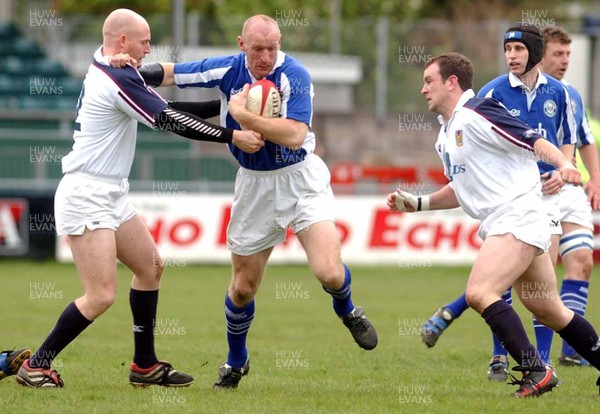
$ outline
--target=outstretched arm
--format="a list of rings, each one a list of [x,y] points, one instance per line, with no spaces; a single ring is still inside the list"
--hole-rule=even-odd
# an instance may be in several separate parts
[[[214,117],[220,115],[221,104],[221,100],[215,100],[211,101],[204,101],[200,102],[190,101],[168,101],[170,107],[173,109],[189,113],[201,118],[206,119]]]
[[[174,64],[166,62],[155,62],[141,66],[138,70],[148,85],[153,87],[174,85]]]
[[[388,194],[387,200],[387,204],[390,212],[395,211],[413,212],[417,211],[436,210],[450,209],[460,207],[458,200],[454,191],[449,183],[437,191],[429,195],[418,196],[398,189],[396,192]]]
[[[264,141],[258,133],[250,130],[242,131],[234,130],[216,125],[206,121],[192,114],[167,107],[157,116],[153,125],[154,129],[172,132],[192,140],[225,143],[231,143],[247,153],[254,153],[264,146]]]
[[[575,184],[581,184],[581,174],[568,158],[562,153],[560,149],[544,139],[538,139],[534,142],[533,146],[535,154],[543,161],[557,167],[563,181]]]

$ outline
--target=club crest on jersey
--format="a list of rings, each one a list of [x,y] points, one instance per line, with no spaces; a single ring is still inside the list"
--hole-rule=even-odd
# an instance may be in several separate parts
[[[544,114],[548,117],[553,117],[556,115],[557,107],[555,102],[551,100],[546,100],[544,103],[543,108]]]
[[[454,132],[456,133],[455,134],[456,146],[458,147],[462,147],[463,145],[463,141],[462,130],[458,130]]]

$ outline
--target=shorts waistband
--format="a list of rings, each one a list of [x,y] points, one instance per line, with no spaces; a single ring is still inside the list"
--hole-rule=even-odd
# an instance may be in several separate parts
[[[239,168],[246,174],[257,176],[269,177],[283,175],[297,170],[303,167],[309,163],[309,162],[316,156],[312,153],[306,155],[305,159],[299,162],[279,169],[262,171],[258,170],[252,170],[241,167]]]
[[[120,184],[128,182],[128,178],[123,178],[107,176],[92,174],[80,171],[73,171],[65,174],[66,175],[75,175],[84,177],[93,180],[114,184]]]

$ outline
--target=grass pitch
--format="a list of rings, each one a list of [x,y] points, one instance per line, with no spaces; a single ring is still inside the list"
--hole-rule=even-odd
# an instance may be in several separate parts
[[[469,268],[401,268],[391,267],[353,268],[353,296],[355,304],[363,306],[379,332],[379,346],[371,352],[360,350],[331,309],[331,301],[305,266],[272,266],[268,268],[256,301],[256,315],[248,339],[252,369],[235,391],[212,390],[219,364],[225,360],[227,351],[222,300],[231,274],[228,266],[182,266],[167,268],[163,277],[156,330],[156,350],[159,358],[168,360],[177,368],[193,375],[197,381],[187,389],[159,388],[135,389],[128,384],[128,369],[133,349],[128,293],[131,275],[125,267],[119,267],[119,284],[116,304],[97,320],[56,359],[54,365],[66,383],[63,390],[34,390],[21,387],[11,378],[0,381],[0,412],[32,413],[43,412],[78,413],[171,413],[283,413],[483,413],[598,412],[598,391],[594,384],[598,375],[594,368],[556,368],[563,385],[538,399],[518,401],[510,395],[517,387],[488,382],[485,376],[491,349],[489,330],[481,318],[469,309],[441,338],[435,348],[428,349],[420,342],[419,327],[437,307],[453,299],[463,291]],[[27,346],[35,350],[43,340],[65,306],[82,292],[74,265],[4,261],[0,265],[1,349]],[[600,328],[600,293],[593,283],[587,313],[592,323]],[[518,303],[517,308],[531,334],[530,317]],[[554,363],[560,352],[560,339],[555,336],[552,356]]]

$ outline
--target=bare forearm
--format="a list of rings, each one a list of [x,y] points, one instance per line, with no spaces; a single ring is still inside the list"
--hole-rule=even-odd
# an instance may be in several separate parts
[[[560,147],[560,150],[570,162],[574,164],[575,162],[574,156],[575,152],[575,148],[574,145],[570,144],[565,144]]]
[[[244,118],[240,123],[247,128],[255,131],[261,133],[264,138],[276,144],[293,148],[298,148],[304,143],[308,130],[308,126],[301,122],[290,119],[282,118],[266,118],[247,112]]]
[[[448,184],[443,187],[430,195],[429,206],[431,210],[438,210],[451,209],[455,208],[460,207],[458,200],[454,191],[451,186]]]
[[[566,147],[571,147],[571,152],[574,146],[570,145],[566,145],[559,149],[555,146],[549,142],[544,139],[539,139],[535,141],[535,142],[533,147],[536,155],[543,161],[553,165],[560,169],[566,164],[571,164],[571,158],[568,158],[564,153],[562,148]],[[568,151],[568,148],[565,148],[564,151]]]

